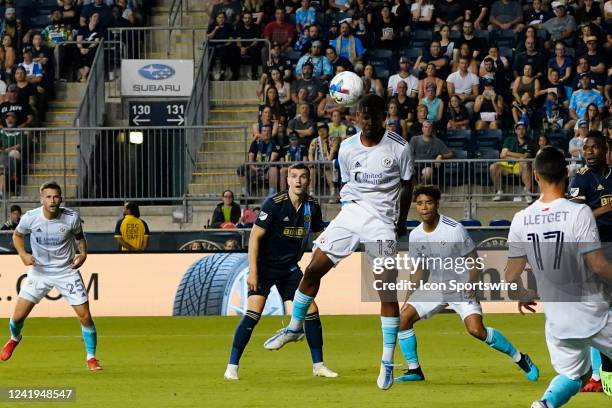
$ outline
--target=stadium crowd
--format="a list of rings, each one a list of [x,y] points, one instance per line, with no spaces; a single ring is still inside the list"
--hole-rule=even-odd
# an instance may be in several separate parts
[[[37,126],[44,122],[49,100],[54,99],[54,85],[56,80],[86,82],[100,39],[108,38],[108,28],[141,25],[149,14],[152,0],[1,0],[0,5],[0,175],[0,193],[5,190],[18,193],[27,167],[31,163],[33,154],[37,149],[37,137],[20,129]]]
[[[529,163],[510,162],[514,159],[531,158],[542,145],[553,144],[578,163],[582,160],[581,141],[588,131],[602,131],[612,138],[612,69],[610,58],[612,47],[612,1],[578,0],[476,0],[395,0],[389,3],[363,0],[244,0],[219,0],[210,2],[208,38],[217,40],[265,38],[267,42],[242,41],[214,42],[216,62],[212,79],[239,80],[242,64],[249,67],[248,78],[258,78],[259,114],[253,125],[249,161],[333,160],[337,158],[339,142],[357,131],[354,111],[334,104],[327,92],[329,81],[336,73],[347,70],[356,72],[363,80],[365,92],[378,94],[388,100],[387,128],[410,140],[416,159],[439,160],[454,158],[506,159],[489,167],[488,173],[496,188],[495,200],[502,200],[501,175],[516,175],[522,178],[526,200],[530,202],[532,189]],[[275,192],[284,182],[283,166],[241,166],[238,173],[243,181],[243,194],[248,196],[256,183]],[[317,191],[336,199],[337,174],[329,168],[319,172]],[[421,181],[432,181],[431,167],[420,170]]]

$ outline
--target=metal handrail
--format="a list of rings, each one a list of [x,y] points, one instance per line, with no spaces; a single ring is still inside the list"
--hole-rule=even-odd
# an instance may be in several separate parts
[[[182,27],[183,21],[183,0],[173,0],[173,1],[169,9],[168,20],[168,26],[173,27],[175,24],[178,17],[179,19],[179,23]]]

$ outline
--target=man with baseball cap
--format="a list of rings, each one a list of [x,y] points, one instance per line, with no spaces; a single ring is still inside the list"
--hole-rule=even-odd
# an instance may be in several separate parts
[[[600,114],[603,114],[604,104],[604,98],[600,92],[591,88],[591,78],[589,72],[583,72],[578,75],[580,88],[571,95],[569,106],[569,114],[571,119],[565,127],[569,129],[573,128],[579,118],[584,118],[589,104],[594,103],[600,111]]]
[[[542,26],[550,36],[551,41],[555,42],[557,41],[564,40],[567,42],[574,42],[571,40],[576,29],[576,23],[574,17],[571,15],[567,14],[566,3],[564,0],[556,0],[558,1],[553,1],[551,5],[555,16],[544,23]]]
[[[34,120],[34,113],[31,107],[26,103],[20,103],[18,99],[18,94],[19,88],[14,84],[8,85],[6,96],[7,100],[0,105],[0,117],[3,127],[7,126],[5,118],[7,113],[11,112],[15,114],[17,119],[17,127],[21,128],[30,126]]]
[[[330,79],[333,74],[333,66],[327,58],[321,54],[322,52],[322,43],[320,40],[316,40],[311,43],[310,52],[306,53],[299,59],[295,69],[295,74],[296,78],[301,78],[302,74],[302,67],[307,61],[311,63],[313,67],[313,76],[323,81]]]
[[[399,72],[389,77],[388,84],[388,93],[391,95],[395,95],[397,92],[397,84],[401,81],[405,82],[407,86],[407,96],[410,98],[416,98],[418,94],[418,90],[419,82],[417,78],[410,73],[410,69],[411,63],[408,57],[402,55],[399,60]]]

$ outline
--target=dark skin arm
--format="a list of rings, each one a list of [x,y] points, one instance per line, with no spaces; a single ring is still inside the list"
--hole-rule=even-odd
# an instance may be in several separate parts
[[[413,186],[412,180],[404,181],[406,180],[401,180],[400,201],[400,211],[398,219],[396,226],[396,232],[399,239],[406,234],[406,222],[411,203],[412,196]]]

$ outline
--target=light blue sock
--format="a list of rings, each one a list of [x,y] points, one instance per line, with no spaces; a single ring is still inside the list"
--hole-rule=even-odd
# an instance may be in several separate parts
[[[419,367],[419,364],[417,350],[417,340],[413,329],[409,329],[407,330],[399,331],[398,336],[400,348],[408,364],[409,369],[414,369]]]
[[[491,347],[509,356],[516,362],[520,361],[520,354],[512,344],[502,333],[495,329],[490,327],[486,327],[487,335],[485,342]]]
[[[11,320],[10,318],[9,325],[11,337],[14,341],[19,341],[21,337],[21,332],[24,325],[24,321],[17,323],[13,322],[12,318]]]
[[[579,379],[573,380],[568,377],[561,375],[557,375],[550,383],[542,398],[550,408],[559,408],[570,400],[570,398],[579,392],[582,384]]]
[[[87,359],[95,357],[97,344],[97,334],[96,330],[95,325],[89,326],[82,326],[82,334],[87,354]]]
[[[400,317],[391,317],[381,316],[381,326],[383,337],[383,348],[382,361],[393,362],[393,358],[399,327]]]
[[[293,307],[291,320],[289,324],[288,329],[295,332],[299,332],[303,330],[303,325],[308,309],[312,303],[313,297],[304,294],[298,289],[295,293],[293,301]]]
[[[592,347],[591,350],[591,357],[592,373],[592,377],[594,380],[599,381],[600,379],[600,373],[599,375],[600,369],[602,364],[601,355],[598,349]]]

